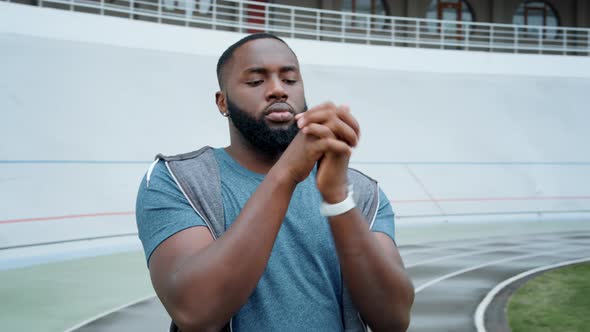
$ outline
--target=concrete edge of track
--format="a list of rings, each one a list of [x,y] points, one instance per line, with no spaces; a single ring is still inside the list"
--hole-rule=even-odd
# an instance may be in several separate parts
[[[497,331],[509,331],[506,315],[504,310],[511,295],[525,283],[538,275],[551,270],[567,266],[590,261],[590,256],[584,258],[565,261],[559,263],[538,267],[521,273],[505,280],[494,287],[484,298],[480,303],[477,308],[474,315],[474,322],[478,332],[488,332],[489,323],[486,326],[486,317],[494,316],[493,321],[494,325],[492,330]]]
[[[117,234],[117,235],[86,238],[27,245],[0,248],[0,272],[13,269],[24,268],[31,266],[99,256],[106,256],[125,252],[138,251],[142,250],[141,244],[136,234]]]

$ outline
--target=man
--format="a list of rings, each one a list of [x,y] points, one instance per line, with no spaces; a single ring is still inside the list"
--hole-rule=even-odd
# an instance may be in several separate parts
[[[346,326],[343,293],[349,293],[359,316],[375,331],[403,331],[407,330],[414,291],[394,242],[393,212],[385,195],[380,190],[372,227],[354,204],[348,184],[348,164],[352,149],[359,141],[359,125],[347,107],[326,103],[307,110],[298,59],[284,41],[270,34],[255,34],[244,38],[226,50],[219,60],[217,72],[220,89],[216,94],[216,103],[222,116],[228,117],[231,144],[223,149],[213,149],[220,185],[225,233],[218,238],[192,200],[189,186],[183,190],[182,180],[160,160],[141,183],[137,201],[137,219],[139,234],[144,246],[152,282],[158,296],[180,331],[218,331],[225,327],[234,331],[343,331]],[[205,202],[213,197],[198,197]]]

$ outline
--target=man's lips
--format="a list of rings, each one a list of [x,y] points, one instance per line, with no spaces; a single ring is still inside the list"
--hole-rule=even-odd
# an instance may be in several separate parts
[[[268,107],[265,113],[265,118],[270,121],[275,122],[286,122],[291,121],[294,117],[294,110],[289,104],[285,103],[274,103]]]

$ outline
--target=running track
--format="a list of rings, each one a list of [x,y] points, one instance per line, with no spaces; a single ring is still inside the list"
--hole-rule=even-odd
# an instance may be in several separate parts
[[[438,331],[460,332],[465,331],[476,331],[474,317],[476,309],[487,293],[504,280],[521,273],[538,267],[590,256],[590,231],[533,234],[455,241],[437,242],[399,247],[416,289],[416,299],[413,307],[412,322],[409,331],[419,332]],[[148,298],[110,312],[78,325],[69,331],[164,331],[167,327],[169,319],[156,298]]]

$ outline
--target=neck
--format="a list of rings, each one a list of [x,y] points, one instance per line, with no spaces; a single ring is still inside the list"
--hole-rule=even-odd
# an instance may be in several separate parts
[[[261,174],[266,174],[274,165],[281,155],[281,154],[271,156],[260,151],[238,133],[231,131],[230,136],[231,144],[224,150],[241,165],[250,171]]]

